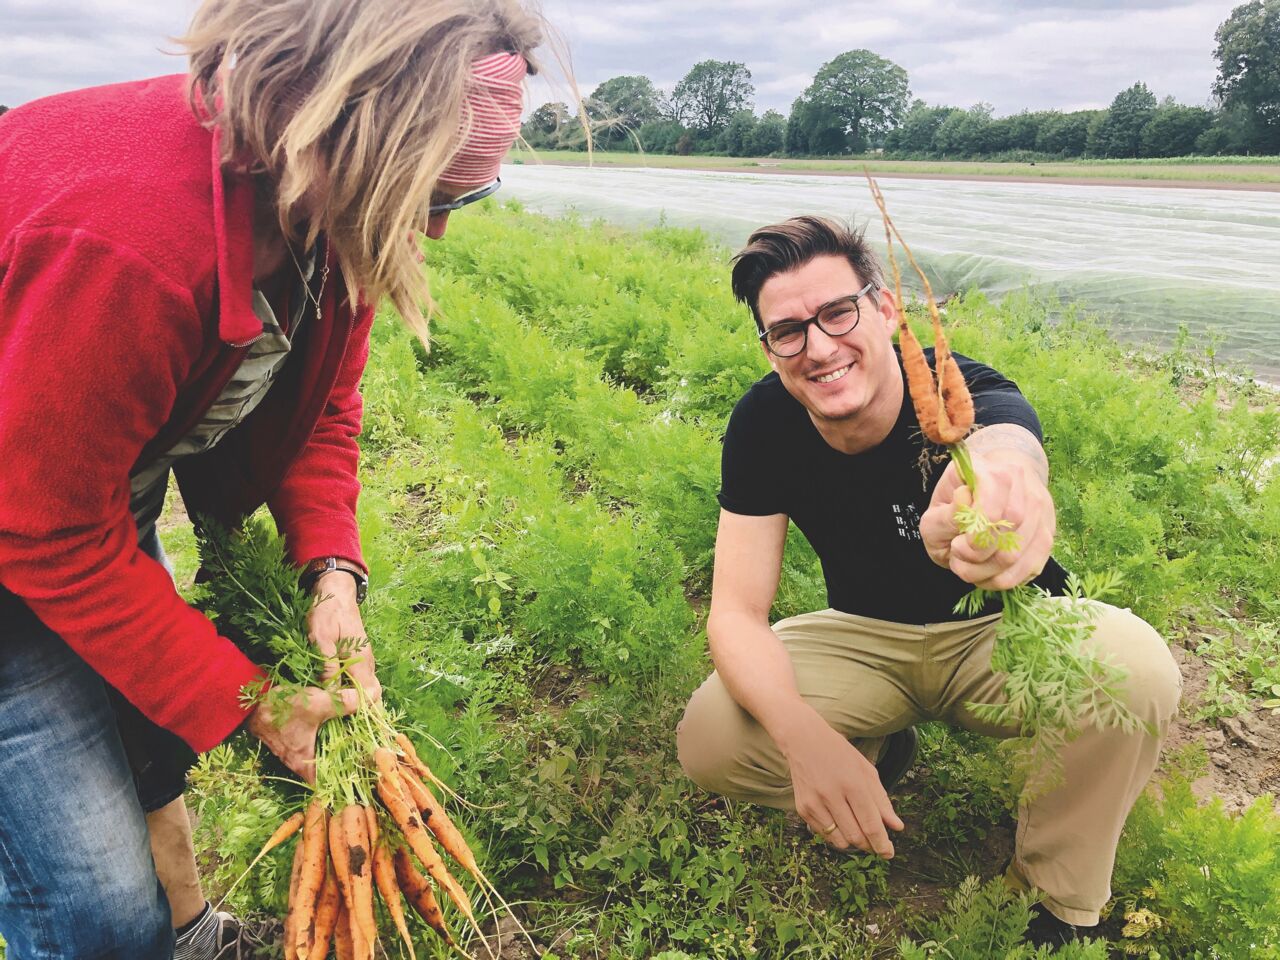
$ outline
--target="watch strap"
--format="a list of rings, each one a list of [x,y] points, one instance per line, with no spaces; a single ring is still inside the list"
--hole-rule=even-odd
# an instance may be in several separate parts
[[[337,571],[342,571],[352,576],[356,583],[356,599],[358,604],[363,602],[367,594],[368,578],[361,570],[341,558],[331,556],[311,560],[304,568],[299,580],[300,585],[306,590],[311,590],[322,574]]]

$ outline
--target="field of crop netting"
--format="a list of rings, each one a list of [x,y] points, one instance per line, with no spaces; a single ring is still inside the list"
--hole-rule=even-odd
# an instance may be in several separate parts
[[[696,232],[662,228],[638,234],[487,205],[454,215],[447,238],[425,250],[439,312],[429,355],[389,316],[380,318],[365,386],[362,531],[374,587],[365,611],[388,704],[403,714],[436,772],[475,807],[450,806],[484,866],[540,948],[559,958],[1017,958],[1028,909],[995,881],[1013,845],[1006,760],[994,744],[937,726],[924,728],[921,760],[893,799],[907,825],[892,863],[833,853],[783,815],[705,796],[681,775],[673,735],[687,696],[710,670],[703,631],[716,523],[720,436],[731,406],[766,368],[746,313],[728,294],[727,253]],[[1280,739],[1280,485],[1269,463],[1280,447],[1280,410],[1267,395],[1204,371],[1188,349],[1153,358],[1130,357],[1083,319],[1050,324],[1048,307],[1015,294],[997,305],[973,295],[949,306],[954,347],[1013,376],[1038,409],[1048,437],[1062,561],[1078,572],[1116,570],[1125,576],[1123,601],[1162,629],[1187,675],[1186,703],[1156,791],[1141,801],[1126,829],[1103,933],[1115,949],[1146,957],[1280,957],[1280,939]],[[243,742],[209,754],[193,779],[198,846],[212,894],[226,888],[302,796],[277,782]],[[282,850],[259,863],[230,898],[236,912],[253,920],[270,957],[289,881],[289,856]],[[791,537],[775,617],[825,606],[821,577],[807,545]],[[185,586],[196,562],[187,525],[171,516],[165,535]],[[1058,955],[1102,958],[1109,948],[1097,942]],[[529,944],[508,936],[502,957],[531,956]],[[418,956],[448,955],[423,932]],[[478,939],[462,940],[470,955],[487,956]],[[409,955],[386,937],[388,956]]]

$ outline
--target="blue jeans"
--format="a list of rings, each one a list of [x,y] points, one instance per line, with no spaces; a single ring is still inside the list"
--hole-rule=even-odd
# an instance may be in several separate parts
[[[168,902],[154,868],[144,811],[112,701],[113,690],[17,598],[0,587],[0,932],[7,942],[7,960],[171,960],[175,943]],[[142,547],[162,560],[158,541]]]

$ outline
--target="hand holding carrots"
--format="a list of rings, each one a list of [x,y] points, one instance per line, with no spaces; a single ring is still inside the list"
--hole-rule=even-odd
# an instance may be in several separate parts
[[[935,563],[951,570],[964,581],[989,590],[1006,590],[1035,578],[1044,568],[1052,550],[1056,528],[1056,515],[1052,498],[1033,462],[1020,450],[993,449],[986,451],[971,450],[972,464],[981,492],[978,507],[992,523],[1007,523],[1017,540],[1015,549],[999,549],[993,540],[981,545],[972,534],[962,534],[956,520],[957,509],[972,505],[972,493],[962,480],[955,461],[951,461],[935,489],[928,509],[921,518],[920,531],[926,550]]]
[[[288,701],[287,707],[279,712],[283,714],[283,723],[278,723],[277,711],[270,700],[259,703],[250,715],[246,727],[256,737],[291,770],[310,784],[316,783],[314,765],[318,730],[323,723],[334,718],[354,713],[360,706],[359,693],[353,688],[343,689],[336,695],[316,687],[306,687]]]

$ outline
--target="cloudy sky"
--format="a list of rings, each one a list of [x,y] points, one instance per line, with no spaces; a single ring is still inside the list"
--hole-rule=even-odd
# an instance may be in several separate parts
[[[1206,103],[1215,73],[1213,32],[1241,0],[894,0],[879,3],[769,0],[648,0],[618,3],[595,0],[544,0],[544,13],[562,34],[582,91],[614,75],[641,73],[668,91],[694,63],[708,58],[744,62],[755,79],[757,111],[772,107],[784,113],[823,62],[848,49],[867,48],[907,69],[913,95],[930,103],[966,106],[985,100],[1001,115],[1025,109],[1105,107],[1119,90],[1142,80],[1157,94],[1191,104]],[[12,106],[44,95],[78,87],[182,70],[182,61],[161,51],[172,48],[166,38],[182,31],[196,2],[183,0],[0,0],[0,103]],[[532,92],[531,104],[565,97],[564,90],[538,85]]]

